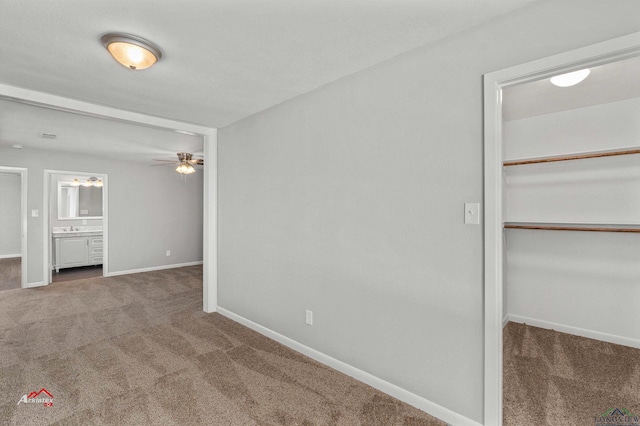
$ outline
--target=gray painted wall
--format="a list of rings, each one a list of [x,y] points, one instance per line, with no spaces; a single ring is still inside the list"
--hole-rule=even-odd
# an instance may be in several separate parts
[[[640,1],[615,1],[553,1],[538,1],[514,13],[345,78],[225,128],[219,131],[219,304],[230,311],[392,383],[478,422],[483,420],[483,242],[481,226],[463,225],[463,202],[482,201],[483,145],[482,74],[639,31]],[[304,309],[314,310],[314,326],[304,324]]]
[[[21,213],[21,179],[20,174],[0,172],[0,256],[11,255],[20,255],[21,251],[21,221],[20,217]]]
[[[203,189],[201,172],[188,176],[186,181],[182,181],[179,174],[170,167],[151,167],[145,164],[39,150],[0,148],[0,165],[28,168],[28,283],[34,283],[43,281],[43,225],[47,214],[43,210],[44,169],[98,173],[108,173],[109,221],[109,273],[198,261],[202,261],[203,223]],[[30,216],[32,209],[38,209],[40,214],[36,219]],[[167,249],[171,250],[171,257],[164,256]]]

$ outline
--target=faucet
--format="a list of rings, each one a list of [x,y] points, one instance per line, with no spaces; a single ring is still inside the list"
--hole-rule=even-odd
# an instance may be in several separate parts
[[[71,224],[69,231],[73,231],[73,227]]]

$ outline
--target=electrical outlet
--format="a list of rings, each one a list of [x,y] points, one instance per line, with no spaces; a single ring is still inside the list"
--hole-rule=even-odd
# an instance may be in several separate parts
[[[309,310],[306,310],[306,316],[305,320],[306,324],[311,325],[313,325],[313,312]]]
[[[167,257],[171,256],[171,252],[170,250],[166,250],[166,255]]]

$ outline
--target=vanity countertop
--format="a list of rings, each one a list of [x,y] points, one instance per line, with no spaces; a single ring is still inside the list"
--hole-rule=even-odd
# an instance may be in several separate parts
[[[55,238],[73,237],[90,236],[99,236],[103,234],[103,230],[102,226],[74,226],[72,227],[53,227],[52,232],[52,236]]]

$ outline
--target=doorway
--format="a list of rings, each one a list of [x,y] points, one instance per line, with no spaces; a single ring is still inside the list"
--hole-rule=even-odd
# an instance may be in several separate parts
[[[26,287],[27,278],[26,239],[26,220],[27,216],[26,209],[26,189],[27,169],[21,168],[0,166],[0,197],[3,201],[0,205],[0,290],[8,290]]]
[[[519,85],[549,78],[556,75],[633,58],[640,55],[640,33],[623,37],[573,51],[485,75],[485,180],[484,184],[485,200],[485,424],[502,424],[503,331],[505,280],[507,266],[505,244],[506,238],[505,229],[508,225],[505,197],[505,156],[503,112],[503,95],[505,89]]]
[[[77,279],[108,275],[108,228],[108,175],[104,173],[54,170],[44,170],[45,189],[44,196],[47,215],[44,232],[47,242],[44,246],[44,256],[48,278],[47,284]]]

